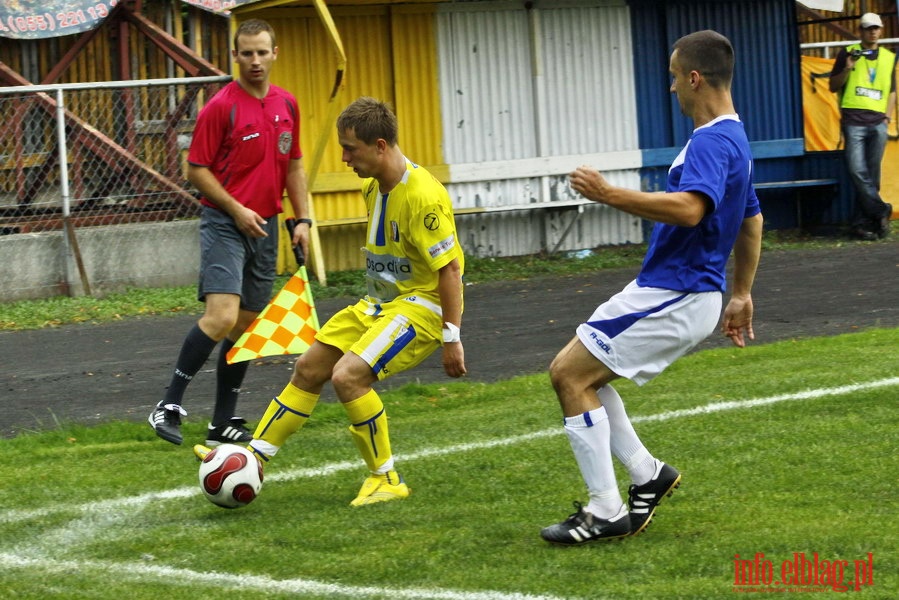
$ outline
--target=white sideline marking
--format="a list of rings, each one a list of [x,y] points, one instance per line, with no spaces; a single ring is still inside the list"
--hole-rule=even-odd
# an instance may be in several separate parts
[[[55,571],[90,569],[104,570],[111,569],[137,579],[173,579],[228,588],[365,597],[389,595],[397,598],[451,600],[558,600],[558,597],[487,591],[473,592],[433,589],[389,589],[366,586],[344,586],[302,579],[277,580],[261,576],[240,576],[231,574],[207,573],[143,563],[118,563],[98,561],[70,561],[41,556],[43,544],[18,548],[16,553],[0,553],[0,564],[7,568],[38,568]],[[50,547],[60,547],[56,543],[73,533],[83,542],[103,528],[102,523],[113,523],[129,516],[121,509],[138,510],[147,505],[162,500],[179,499],[200,494],[199,488],[192,486],[74,506],[62,505],[27,511],[15,510],[0,512],[0,524],[38,518],[58,513],[70,512],[82,515],[82,519],[74,519],[69,525],[41,538],[51,541]],[[875,381],[745,400],[719,402],[692,408],[632,417],[632,422],[654,422],[726,411],[752,408],[788,401],[807,400],[899,385],[899,376]],[[536,432],[488,441],[425,449],[398,457],[407,461],[511,445],[562,434],[561,426]],[[266,480],[281,481],[325,476],[360,467],[358,461],[343,461],[314,468],[296,469],[274,474]]]
[[[803,400],[828,396],[843,395],[855,392],[899,385],[899,376],[865,383],[851,384],[843,386],[785,394],[749,400],[720,402],[688,409],[677,410],[641,417],[634,417],[630,421],[637,422],[663,421],[682,417],[699,415],[744,408],[752,408],[787,401]]]
[[[353,586],[325,583],[304,579],[279,580],[257,575],[239,575],[228,573],[204,572],[140,563],[114,563],[106,561],[77,561],[32,559],[0,552],[0,564],[5,568],[39,568],[46,571],[63,572],[76,572],[83,575],[85,570],[98,570],[106,577],[111,572],[118,578],[126,578],[141,581],[164,581],[168,583],[203,584],[213,588],[287,593],[302,595],[314,594],[332,597],[336,596],[365,597],[385,597],[406,599],[439,600],[563,600],[559,597],[486,591],[472,592],[419,588],[382,588],[370,586]]]

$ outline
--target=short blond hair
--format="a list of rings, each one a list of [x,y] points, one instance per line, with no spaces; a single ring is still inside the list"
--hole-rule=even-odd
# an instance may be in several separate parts
[[[367,144],[373,144],[379,139],[384,139],[389,146],[396,146],[398,138],[398,119],[388,104],[371,97],[364,96],[359,98],[346,107],[339,116],[337,120],[337,126],[338,132],[353,130],[357,139]]]

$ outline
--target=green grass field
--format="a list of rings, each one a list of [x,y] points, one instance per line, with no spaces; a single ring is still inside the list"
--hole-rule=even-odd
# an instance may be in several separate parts
[[[540,528],[568,516],[572,501],[587,499],[545,373],[500,383],[409,386],[384,394],[398,466],[414,492],[408,500],[353,509],[348,506],[365,475],[339,406],[323,403],[304,430],[292,438],[268,468],[261,496],[247,508],[225,511],[204,500],[197,485],[197,466],[188,444],[179,448],[158,440],[145,423],[110,423],[88,428],[75,426],[0,441],[0,589],[2,598],[191,599],[223,597],[508,600],[536,598],[727,598],[767,586],[735,589],[735,556],[771,565],[775,580],[796,554],[845,567],[845,572],[821,569],[819,585],[771,586],[771,592],[802,593],[804,598],[831,595],[840,582],[861,598],[895,598],[899,592],[899,540],[896,454],[899,446],[898,330],[872,330],[849,335],[706,351],[685,357],[643,389],[622,381],[617,386],[649,450],[683,471],[683,486],[662,504],[652,525],[640,537],[573,548],[550,547],[537,536]],[[855,562],[869,558],[874,556],[870,580],[855,591]],[[186,440],[201,440],[205,420],[185,423]]]

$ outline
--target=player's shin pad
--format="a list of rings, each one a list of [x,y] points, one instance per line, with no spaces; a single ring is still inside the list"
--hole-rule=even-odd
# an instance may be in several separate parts
[[[370,471],[374,473],[382,472],[386,463],[392,463],[392,455],[389,437],[386,412],[382,410],[379,414],[367,422],[349,427],[353,440]]]
[[[272,400],[253,434],[254,439],[265,442],[267,447],[272,447],[276,450],[285,443],[287,438],[301,428],[309,418],[318,400],[318,395],[307,393],[289,384],[280,395]]]

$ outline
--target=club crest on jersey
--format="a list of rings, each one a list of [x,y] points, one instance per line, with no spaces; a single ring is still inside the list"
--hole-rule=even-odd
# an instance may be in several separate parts
[[[424,218],[423,223],[426,229],[430,231],[434,231],[438,229],[440,225],[439,216],[435,213],[432,212],[427,214]]]
[[[281,154],[287,154],[290,150],[292,143],[292,133],[287,131],[283,131],[279,136],[278,143],[278,149]]]

